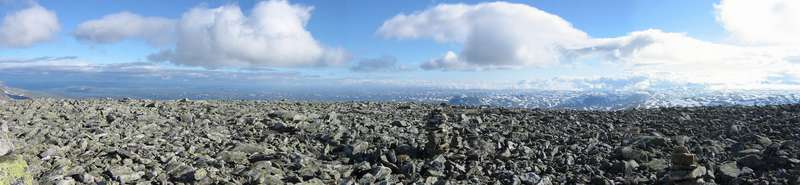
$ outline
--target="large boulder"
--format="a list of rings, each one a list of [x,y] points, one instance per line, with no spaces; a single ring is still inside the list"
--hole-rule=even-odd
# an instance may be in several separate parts
[[[12,152],[14,148],[13,144],[11,140],[10,135],[8,128],[8,124],[5,122],[0,120],[0,156],[4,156]]]

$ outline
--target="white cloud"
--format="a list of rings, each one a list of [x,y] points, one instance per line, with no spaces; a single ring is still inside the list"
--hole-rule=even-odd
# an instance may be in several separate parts
[[[148,56],[148,60],[157,61],[168,61],[180,65],[212,68],[297,67],[316,67],[341,65],[349,61],[350,55],[344,49],[326,47],[320,44],[305,27],[311,17],[312,7],[296,4],[291,4],[285,0],[259,1],[247,15],[236,5],[227,5],[215,8],[196,7],[182,14],[181,18],[177,20],[155,17],[144,17],[126,12],[108,15],[100,19],[82,23],[76,31],[75,36],[79,39],[99,43],[111,43],[126,39],[142,39],[153,45],[174,44],[174,48],[162,50]]]
[[[113,43],[132,38],[143,39],[149,44],[156,46],[160,46],[168,44],[172,42],[175,25],[173,20],[157,17],[145,17],[128,12],[121,12],[119,13],[107,15],[99,19],[87,21],[80,24],[75,30],[74,35],[78,40],[89,42],[104,44]]]
[[[0,76],[12,76],[16,78],[34,79],[47,78],[55,81],[64,80],[76,82],[77,81],[101,81],[108,80],[115,81],[129,78],[146,83],[153,82],[152,77],[163,79],[181,79],[190,80],[195,79],[237,81],[241,81],[275,79],[304,79],[309,77],[297,72],[287,71],[257,71],[215,70],[178,68],[153,62],[135,62],[117,63],[99,64],[95,62],[72,56],[64,57],[40,57],[28,59],[8,58],[0,58]]]
[[[717,13],[717,19],[728,32],[738,41],[751,44],[789,44],[796,45],[800,44],[800,17],[800,1],[794,0],[760,0],[756,1],[748,0],[723,0],[715,6]]]
[[[423,63],[420,67],[425,70],[441,70],[445,71],[452,70],[461,70],[459,71],[473,70],[476,68],[469,64],[458,58],[460,57],[456,53],[452,51],[448,51],[443,57],[434,59],[428,61]]]
[[[311,16],[312,7],[292,4],[282,0],[263,1],[255,5],[249,16],[245,15],[238,6],[230,5],[212,9],[198,7],[186,12],[178,23],[177,31],[178,35],[176,47],[174,53],[174,63],[192,66],[200,66],[212,68],[230,66],[242,67],[255,66],[290,67],[339,65],[347,60],[348,56],[344,50],[326,48],[320,45],[305,28],[308,21]]]
[[[559,17],[526,5],[505,3],[484,3],[472,5],[457,4],[451,5],[445,4],[408,15],[400,14],[386,21],[377,33],[387,38],[408,39],[432,39],[438,42],[461,44],[464,48],[459,54],[451,51],[439,58],[424,62],[420,67],[427,70],[475,70],[547,65],[563,65],[567,62],[581,62],[601,60],[608,61],[628,71],[627,75],[644,76],[658,80],[708,85],[713,88],[734,88],[763,87],[777,84],[794,83],[800,81],[800,63],[793,62],[800,51],[797,47],[785,47],[800,37],[788,33],[800,32],[796,30],[798,11],[793,11],[799,3],[771,1],[769,7],[781,9],[774,12],[763,10],[754,11],[763,18],[773,27],[748,29],[759,24],[753,24],[731,32],[735,35],[744,32],[747,40],[762,43],[757,45],[737,45],[710,42],[692,38],[683,33],[671,33],[653,29],[633,32],[628,35],[614,38],[591,38]],[[750,24],[745,14],[733,16],[725,15],[734,0],[725,0],[717,6],[722,24],[729,22]],[[764,8],[760,5],[754,8]]]
[[[776,75],[800,74],[800,65],[794,64],[784,59],[792,53],[791,49],[761,46],[743,46],[720,44],[698,40],[679,33],[669,33],[658,30],[647,30],[630,33],[630,35],[616,38],[604,39],[596,39],[592,47],[574,50],[575,54],[582,56],[600,56],[605,59],[623,64],[632,73],[663,78],[671,78],[693,83],[703,83],[711,85],[732,86],[767,83]],[[799,75],[793,78],[800,78]]]
[[[589,38],[586,33],[574,28],[570,23],[557,16],[527,5],[501,2],[492,2],[473,5],[457,4],[442,4],[423,11],[407,14],[400,14],[386,21],[378,31],[378,34],[388,38],[409,39],[429,38],[441,43],[455,43],[463,45],[463,50],[458,54],[449,51],[443,58],[435,59],[423,64],[422,68],[430,70],[435,69],[456,70],[488,68],[499,68],[525,66],[539,66],[553,64],[557,64],[562,56],[562,50],[583,45]]]
[[[55,13],[41,6],[35,4],[28,8],[5,15],[2,24],[0,24],[0,46],[12,48],[20,48],[29,47],[37,43],[47,41],[52,39],[60,29],[60,25],[57,17]]]

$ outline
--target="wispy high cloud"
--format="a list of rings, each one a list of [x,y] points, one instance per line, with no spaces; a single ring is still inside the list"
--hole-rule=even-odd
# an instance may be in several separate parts
[[[174,47],[148,56],[148,60],[161,61],[168,61],[179,65],[204,67],[209,69],[230,67],[239,68],[268,67],[306,67],[337,66],[349,61],[350,56],[344,49],[327,47],[320,44],[305,27],[310,18],[313,7],[290,3],[284,0],[259,1],[247,15],[236,5],[227,5],[215,8],[196,7],[186,12],[177,20],[155,17],[145,17],[126,12],[108,15],[98,20],[89,21],[81,24],[75,34],[78,39],[101,43],[108,43],[126,39],[143,39],[154,45],[171,41]]]
[[[77,56],[71,56],[53,57],[46,56],[44,57],[39,57],[28,59],[6,59],[0,58],[0,63],[32,63],[46,61],[51,61],[68,60],[77,59]]]
[[[309,78],[300,73],[289,71],[262,70],[256,71],[245,70],[241,71],[235,70],[214,70],[183,68],[178,68],[151,62],[127,62],[121,63],[99,64],[76,57],[67,56],[69,57],[41,57],[29,59],[0,59],[0,69],[4,73],[0,73],[0,76],[6,76],[10,75],[18,78],[21,76],[36,76],[38,80],[39,78],[59,77],[52,80],[54,81],[79,79],[83,81],[113,81],[116,79],[137,79],[142,80],[150,78],[196,80],[226,80],[233,81],[283,79],[298,79]]]
[[[33,4],[28,8],[6,14],[0,26],[0,46],[11,48],[20,48],[29,47],[35,44],[51,40],[57,33],[60,29],[60,26],[57,15],[52,11],[45,8],[37,4]]]

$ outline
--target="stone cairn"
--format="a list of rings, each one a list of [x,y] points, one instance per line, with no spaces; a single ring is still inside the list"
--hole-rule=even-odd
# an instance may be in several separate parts
[[[446,123],[448,119],[447,115],[443,113],[441,109],[436,109],[429,113],[426,117],[427,121],[425,127],[427,131],[427,139],[428,141],[425,146],[425,151],[428,155],[433,156],[446,153],[449,151],[450,133],[450,128]]]
[[[690,185],[699,184],[704,184],[702,177],[706,175],[707,171],[705,167],[702,166],[697,163],[696,156],[690,152],[686,146],[676,146],[671,156],[671,160],[672,166],[669,172],[666,177],[668,184]]]

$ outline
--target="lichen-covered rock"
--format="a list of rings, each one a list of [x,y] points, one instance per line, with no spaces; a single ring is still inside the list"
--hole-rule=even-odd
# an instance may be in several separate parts
[[[22,184],[29,185],[34,184],[34,180],[32,175],[27,172],[28,168],[28,164],[21,156],[15,155],[8,155],[0,157],[0,184]]]

